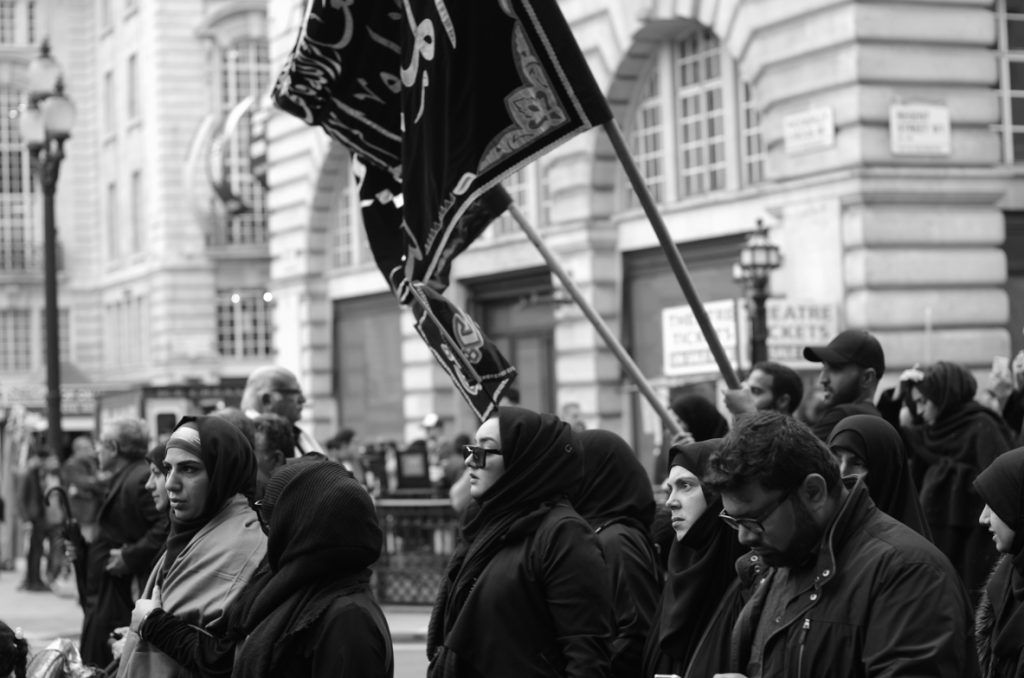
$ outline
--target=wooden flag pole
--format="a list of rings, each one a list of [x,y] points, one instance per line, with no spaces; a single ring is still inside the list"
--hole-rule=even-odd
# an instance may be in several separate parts
[[[515,204],[508,207],[509,212],[544,258],[552,272],[556,275],[563,286],[593,325],[634,381],[641,392],[647,399],[669,429],[678,434],[685,432],[676,418],[672,415],[654,391],[638,367],[601,317],[581,292],[557,259]]]
[[[613,118],[603,126],[611,141],[616,153],[645,212],[667,256],[674,273],[724,379],[730,389],[740,388],[740,383],[714,328],[688,274],[685,263],[664,222],[629,151],[624,136]]]

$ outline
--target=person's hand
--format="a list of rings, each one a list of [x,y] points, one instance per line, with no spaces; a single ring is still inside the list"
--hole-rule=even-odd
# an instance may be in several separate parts
[[[900,374],[899,383],[910,382],[915,384],[924,379],[924,374],[919,365],[915,364],[914,366],[905,370]]]
[[[123,653],[124,647],[126,640],[126,636],[129,631],[129,627],[123,626],[114,629],[110,634],[108,642],[110,645],[113,656],[115,659],[119,659]]]
[[[105,568],[107,572],[115,576],[122,577],[126,576],[130,573],[122,555],[122,549],[111,549]]]
[[[723,390],[724,402],[727,408],[732,414],[737,415],[748,413],[752,413],[756,411],[756,407],[752,393],[745,388]]]
[[[685,430],[676,434],[671,440],[670,448],[680,445],[687,445],[696,442],[692,434],[689,431]]]
[[[132,612],[130,627],[131,630],[138,633],[141,626],[150,613],[159,608],[159,604],[155,600],[151,599],[142,598],[136,601],[135,606]]]

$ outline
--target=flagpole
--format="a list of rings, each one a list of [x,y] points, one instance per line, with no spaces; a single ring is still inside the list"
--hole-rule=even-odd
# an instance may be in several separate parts
[[[684,432],[677,419],[668,410],[654,391],[638,367],[604,321],[585,297],[527,219],[513,202],[508,208],[509,212],[541,254],[552,271],[601,336],[635,382],[638,388],[669,428],[677,435]]]
[[[706,311],[692,283],[684,261],[669,233],[667,228],[634,162],[622,133],[614,119],[602,125],[611,141],[617,155],[644,210],[659,240],[698,324],[727,386],[732,390],[740,387],[739,381]]]

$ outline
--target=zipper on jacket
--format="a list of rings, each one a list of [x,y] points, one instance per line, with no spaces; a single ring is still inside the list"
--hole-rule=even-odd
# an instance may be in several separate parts
[[[802,667],[805,649],[806,639],[810,629],[810,618],[805,618],[802,625],[798,653],[798,664],[796,676],[798,678],[803,675]]]

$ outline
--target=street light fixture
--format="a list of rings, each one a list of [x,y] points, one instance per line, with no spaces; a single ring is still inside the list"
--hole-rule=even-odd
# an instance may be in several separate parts
[[[733,264],[733,279],[744,284],[747,295],[748,309],[751,321],[751,365],[767,360],[767,344],[768,332],[766,316],[766,303],[768,296],[768,286],[771,272],[780,267],[782,258],[778,247],[767,239],[767,230],[762,220],[758,219],[756,231],[748,235],[746,243],[740,253],[740,260]]]
[[[47,446],[53,455],[59,459],[63,446],[61,410],[57,282],[56,231],[54,213],[54,198],[60,165],[64,156],[63,145],[69,136],[75,115],[75,108],[69,99],[64,96],[61,68],[51,56],[48,42],[44,40],[40,47],[40,54],[30,62],[27,70],[28,98],[19,113],[19,130],[31,158],[34,169],[43,192],[44,231],[45,316],[47,347],[47,403],[48,423]]]

